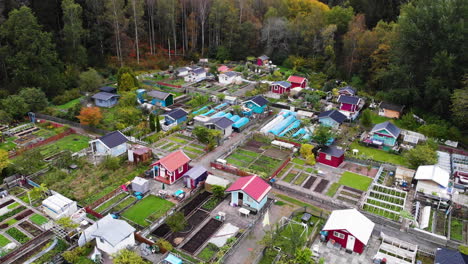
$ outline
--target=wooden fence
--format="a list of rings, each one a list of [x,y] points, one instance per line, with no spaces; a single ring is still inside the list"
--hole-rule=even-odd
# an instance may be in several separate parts
[[[214,162],[210,162],[210,166],[223,171],[239,176],[250,176],[254,174],[252,173],[246,172],[239,169],[235,167],[229,165],[225,165],[218,163]]]
[[[176,85],[170,84],[163,82],[157,81],[156,84],[163,86],[165,86],[175,88],[182,88],[182,86],[180,85]]]
[[[123,191],[120,186],[119,187],[110,192],[96,201],[92,203],[87,206],[88,208],[93,209],[95,208],[107,200],[116,195],[122,191]]]
[[[69,135],[77,133],[74,130],[70,128],[71,129],[66,130],[66,131],[56,135],[48,138],[42,141],[31,144],[25,147],[21,148],[14,152],[9,155],[9,157],[10,159],[19,155],[25,151],[38,147],[45,145],[63,138]]]
[[[99,219],[103,218],[104,216],[98,213],[92,209],[88,207],[86,207],[84,208],[86,213],[90,214]]]

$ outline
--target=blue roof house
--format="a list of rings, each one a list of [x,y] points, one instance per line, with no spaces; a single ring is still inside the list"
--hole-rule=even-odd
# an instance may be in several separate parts
[[[205,125],[207,128],[212,129],[220,130],[222,132],[223,138],[227,138],[231,135],[233,130],[232,126],[234,123],[233,121],[225,117],[214,117],[216,118],[211,118]]]
[[[392,123],[388,121],[381,123],[374,126],[370,133],[371,135],[371,139],[373,144],[380,145],[391,146],[391,147],[395,145],[399,136],[401,132],[401,130]]]
[[[165,125],[169,125],[174,123],[176,124],[180,124],[188,119],[187,118],[188,113],[184,110],[181,108],[176,108],[165,114]]]
[[[103,92],[99,92],[92,96],[92,99],[94,99],[95,105],[101,107],[111,107],[115,105],[118,101],[119,95],[113,93]]]
[[[343,114],[337,110],[328,110],[330,111],[326,111],[319,114],[318,118],[321,125],[338,129],[341,124],[345,121],[347,117]]]
[[[116,157],[127,152],[127,142],[129,141],[127,137],[119,131],[114,131],[103,136],[97,139],[93,140],[89,142],[91,146],[93,152],[97,155],[108,155]]]
[[[160,91],[154,90],[147,92],[148,97],[152,98],[150,100],[150,102],[151,104],[156,106],[167,107],[173,104],[174,103],[173,96],[172,94]]]
[[[248,108],[252,110],[254,113],[258,113],[259,114],[264,112],[268,105],[269,101],[264,98],[264,97],[260,95],[257,95],[250,98],[243,102],[243,105]]]

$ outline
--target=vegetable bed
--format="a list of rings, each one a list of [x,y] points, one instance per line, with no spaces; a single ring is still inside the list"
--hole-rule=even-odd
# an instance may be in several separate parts
[[[18,242],[22,244],[23,244],[29,241],[31,239],[22,232],[16,228],[14,226],[6,231],[7,234],[13,238]]]

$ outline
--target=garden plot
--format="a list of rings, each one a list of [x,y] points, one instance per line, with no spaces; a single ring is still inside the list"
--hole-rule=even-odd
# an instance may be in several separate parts
[[[244,146],[238,149],[227,157],[225,158],[228,163],[242,170],[251,172],[266,177],[271,176],[280,165],[283,164],[285,158],[287,158],[290,154],[290,152],[286,151],[258,142],[254,140],[251,140]]]
[[[346,186],[342,186],[342,188],[338,191],[338,195],[335,197],[338,199],[354,205],[358,204],[364,193],[365,192]]]
[[[311,175],[312,172],[317,172],[316,169],[306,164],[305,160],[297,158],[293,158],[287,166],[282,169],[278,175],[278,178],[283,181],[300,186],[307,189],[310,189],[314,183],[317,177]]]
[[[85,136],[76,134],[72,134],[56,141],[52,143],[37,148],[47,161],[49,161],[55,157],[55,156],[63,151],[69,151],[72,153],[77,152],[88,147],[89,145],[89,138]]]
[[[394,220],[399,220],[400,212],[404,210],[406,200],[407,192],[385,186],[384,185],[374,184],[370,189],[363,204],[363,209],[372,213]]]
[[[363,191],[367,191],[367,190],[370,185],[372,181],[372,178],[371,178],[361,175],[354,173],[345,171],[342,175],[338,182],[339,184],[343,185],[359,190]]]
[[[193,254],[220,228],[223,223],[223,222],[216,219],[212,218],[185,244],[181,248],[191,254]]]
[[[191,137],[180,134],[176,133],[178,134],[173,134],[153,144],[153,146],[158,152],[157,154],[160,156],[164,156],[176,150],[183,149],[186,154],[192,159],[197,159],[205,154],[204,150],[206,146],[200,143],[195,139]]]
[[[153,195],[149,195],[126,210],[121,214],[124,218],[129,220],[132,222],[144,227],[148,226],[155,221],[161,217],[175,205],[171,202],[161,198]]]
[[[126,207],[135,201],[137,199],[133,196],[129,196],[128,193],[122,192],[106,201],[98,206],[93,210],[101,214],[105,213],[106,212],[111,212],[123,210]]]
[[[168,241],[174,246],[176,246],[183,242],[188,235],[190,235],[191,231],[195,230],[209,215],[208,213],[202,210],[198,209],[191,215],[191,216],[187,218],[187,225],[184,231],[173,233],[168,234],[165,238]]]

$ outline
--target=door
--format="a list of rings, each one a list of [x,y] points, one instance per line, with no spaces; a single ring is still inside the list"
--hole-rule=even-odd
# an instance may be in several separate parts
[[[238,205],[241,206],[243,205],[243,200],[244,194],[242,192],[238,192]]]
[[[351,235],[348,234],[347,240],[346,249],[352,250],[353,252],[354,248],[355,242],[355,237]]]

